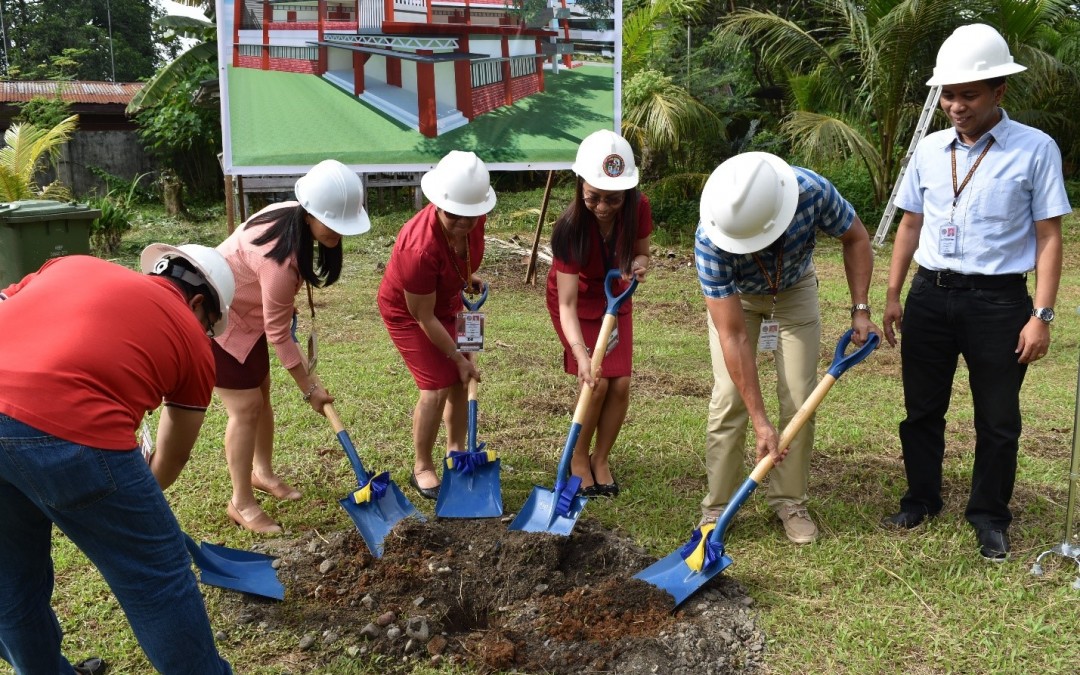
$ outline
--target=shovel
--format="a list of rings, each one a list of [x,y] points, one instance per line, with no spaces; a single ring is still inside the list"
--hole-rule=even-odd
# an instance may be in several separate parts
[[[467,446],[464,452],[452,451],[444,460],[442,484],[435,507],[435,516],[451,518],[475,518],[498,517],[503,513],[500,476],[501,461],[495,452],[485,448],[485,443],[477,443],[476,439],[478,410],[477,397],[478,382],[471,378],[468,387],[468,417]],[[463,303],[469,311],[475,312],[482,306],[488,295],[488,288],[486,283],[480,296],[474,303],[462,294]]]
[[[388,472],[382,472],[372,476],[367,473],[356,451],[355,447],[333,405],[328,403],[324,406],[323,411],[330,422],[349,460],[358,481],[358,488],[339,501],[354,523],[372,555],[379,559],[383,553],[383,541],[388,532],[401,520],[418,512],[390,478]],[[318,343],[314,328],[314,308],[309,285],[308,291],[311,308],[313,325],[308,341],[307,359],[300,355],[310,377],[318,379],[315,373],[318,355]],[[292,339],[299,344],[297,333],[297,315],[294,313],[291,330]]]
[[[577,494],[581,479],[570,472],[570,460],[591,401],[592,386],[584,384],[582,388],[557,470],[556,481],[552,491],[536,485],[529,498],[508,529],[532,532],[546,532],[565,536],[570,534],[588,499]],[[604,289],[608,301],[595,348],[592,354],[591,371],[594,376],[599,372],[606,352],[609,339],[617,323],[617,312],[622,303],[632,295],[637,285],[637,278],[633,279],[625,290],[618,296],[613,295],[611,288],[612,282],[622,277],[619,269],[611,269],[605,278]]]
[[[187,534],[182,532],[186,547],[200,573],[200,579],[203,584],[283,601],[285,590],[272,565],[273,557],[262,554],[203,542],[201,547]],[[144,419],[140,429],[140,449],[145,461],[149,463],[155,447],[152,431]]]
[[[224,547],[204,542],[200,546],[189,535],[184,534],[185,544],[193,560],[200,571],[200,579],[203,584],[283,601],[285,593],[284,585],[279,581],[272,565],[273,558],[263,554]]]
[[[725,552],[723,537],[727,528],[737,511],[774,465],[770,454],[759,461],[750,475],[737,490],[717,522],[694,530],[690,540],[681,548],[634,576],[668,592],[674,597],[676,608],[704,584],[731,564],[732,560]],[[784,430],[777,444],[780,449],[788,447],[838,378],[849,368],[865,359],[879,345],[880,337],[875,333],[870,333],[865,344],[849,355],[844,356],[854,330],[849,329],[838,342],[830,368]]]
[[[351,440],[332,404],[326,404],[323,411],[331,423],[357,477],[358,487],[350,494],[338,501],[353,521],[372,555],[379,559],[383,553],[383,541],[392,528],[401,520],[418,512],[391,479],[387,471],[372,475],[366,472]]]

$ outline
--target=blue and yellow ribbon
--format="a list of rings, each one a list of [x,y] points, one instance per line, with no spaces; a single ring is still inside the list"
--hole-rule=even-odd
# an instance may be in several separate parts
[[[495,461],[498,457],[497,453],[492,450],[484,450],[485,444],[481,443],[476,451],[452,451],[446,456],[445,464],[448,469],[460,471],[463,475],[467,475],[487,464]]]
[[[700,529],[695,529],[690,540],[680,549],[680,554],[689,568],[694,571],[699,572],[711,565],[723,555],[723,543],[719,541],[715,542],[710,541],[708,534],[716,527],[715,523],[704,524]]]
[[[368,502],[375,502],[382,498],[388,488],[390,481],[389,472],[384,471],[370,478],[368,482],[353,493],[350,497],[355,504],[362,504]]]

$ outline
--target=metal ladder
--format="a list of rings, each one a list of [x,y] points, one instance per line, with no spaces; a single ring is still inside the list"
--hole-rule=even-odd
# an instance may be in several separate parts
[[[895,215],[896,209],[894,201],[901,184],[911,157],[917,145],[925,136],[930,122],[936,109],[941,91],[941,85],[931,86],[923,107],[914,133],[904,158],[901,163],[899,171],[880,222],[873,238],[872,243],[875,248],[880,247],[885,241]]]

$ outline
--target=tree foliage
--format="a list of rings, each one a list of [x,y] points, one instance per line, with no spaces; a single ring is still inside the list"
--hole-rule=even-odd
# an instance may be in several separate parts
[[[7,61],[6,76],[12,79],[61,79],[135,81],[151,76],[163,59],[175,55],[178,46],[175,40],[154,25],[154,20],[163,14],[161,8],[149,0],[2,0]]]
[[[928,93],[925,82],[932,71],[939,45],[959,25],[981,21],[992,23],[1005,36],[1017,61],[1028,66],[1028,72],[1010,79],[1005,105],[1014,118],[1042,127],[1057,126],[1059,138],[1072,139],[1076,134],[1062,100],[1077,102],[1076,69],[1055,57],[1049,46],[1066,44],[1059,27],[1072,11],[1068,0],[988,0],[984,2],[959,2],[955,0],[887,0],[858,4],[842,0],[810,0],[803,9],[785,16],[765,9],[739,8],[722,18],[715,39],[727,48],[751,49],[762,66],[758,74],[763,90],[774,84],[780,88],[780,130],[790,141],[795,155],[819,166],[855,157],[863,164],[872,181],[877,202],[885,201]]]
[[[177,80],[154,104],[141,110],[136,116],[142,141],[147,150],[186,185],[198,191],[218,186],[217,154],[221,147],[220,109],[195,106],[193,101],[195,92],[201,81],[216,76],[216,66],[211,63],[203,63],[201,67],[191,70],[184,79]]]
[[[7,202],[29,199],[49,199],[66,200],[71,196],[69,190],[58,182],[42,187],[36,183],[36,177],[47,161],[55,161],[63,144],[69,140],[77,125],[78,116],[72,115],[51,128],[41,128],[29,123],[16,123],[9,127],[4,134],[5,145],[0,150],[0,201]]]

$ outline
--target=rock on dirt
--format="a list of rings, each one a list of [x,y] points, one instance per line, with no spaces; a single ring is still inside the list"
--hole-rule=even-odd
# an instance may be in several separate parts
[[[405,520],[386,538],[384,557],[374,560],[356,530],[263,542],[258,549],[280,558],[278,573],[287,590],[285,602],[278,603],[228,592],[224,609],[238,623],[258,623],[260,630],[290,633],[297,636],[334,635],[334,640],[299,640],[296,653],[279,656],[307,672],[320,672],[320,666],[343,656],[387,655],[387,672],[407,672],[417,664],[449,663],[478,672],[668,674],[705,675],[758,672],[764,666],[765,636],[757,627],[745,589],[731,576],[719,574],[676,610],[669,593],[631,577],[654,562],[639,546],[587,518],[579,522],[570,537],[511,531],[500,520]]]

